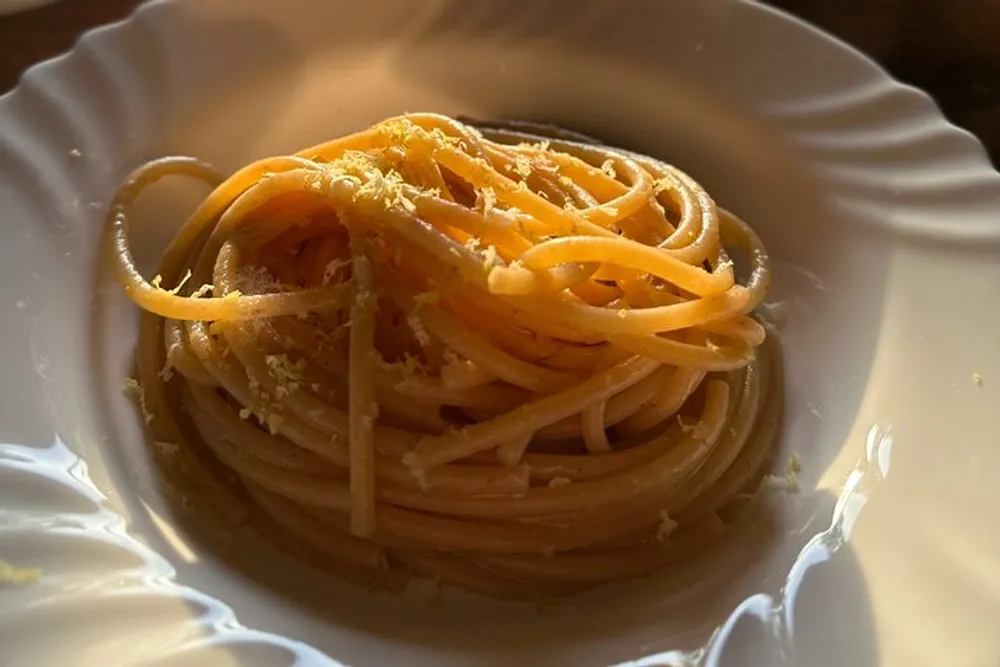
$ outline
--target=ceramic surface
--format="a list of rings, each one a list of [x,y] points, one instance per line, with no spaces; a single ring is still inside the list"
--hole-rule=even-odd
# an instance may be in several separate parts
[[[131,19],[87,34],[68,55],[30,69],[14,91],[0,99],[0,369],[0,561],[41,571],[39,581],[0,588],[0,648],[3,665],[271,667],[277,665],[427,666],[792,665],[994,665],[1000,650],[1000,535],[993,512],[1000,502],[1000,352],[1000,181],[975,139],[947,124],[929,97],[899,84],[848,46],[761,5],[733,0],[582,1],[336,0],[158,0],[145,5]],[[778,264],[771,300],[782,321],[789,393],[778,466],[794,453],[801,459],[800,492],[769,497],[769,521],[699,560],[655,578],[598,591],[543,610],[446,594],[443,600],[378,596],[328,578],[238,534],[195,539],[160,497],[134,409],[121,394],[135,337],[136,311],[122,296],[99,249],[104,211],[119,180],[140,161],[166,153],[196,154],[226,169],[349,131],[405,110],[554,121],[678,164],[758,230]],[[141,201],[139,261],[148,269],[179,220],[203,191],[188,183],[169,180]]]

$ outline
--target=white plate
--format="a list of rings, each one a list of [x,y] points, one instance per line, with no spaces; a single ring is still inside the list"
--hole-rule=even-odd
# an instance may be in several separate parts
[[[1000,181],[975,139],[947,124],[927,96],[895,83],[862,56],[819,32],[759,5],[731,0],[586,1],[168,0],[145,5],[127,21],[87,34],[69,55],[31,69],[14,92],[0,100],[0,310],[4,320],[0,344],[0,560],[44,569],[40,582],[0,591],[0,661],[7,667],[46,665],[435,665],[658,665],[681,661],[728,665],[994,665],[1000,652],[1000,537],[995,510],[1000,500],[1000,352]],[[731,542],[723,551],[654,579],[591,594],[545,612],[447,595],[441,604],[369,594],[320,575],[238,535],[207,547],[179,528],[158,492],[133,409],[121,395],[137,319],[100,261],[98,243],[105,205],[122,175],[141,160],[167,152],[194,153],[227,168],[339,134],[403,110],[423,110],[553,120],[673,161],[700,179],[719,200],[754,224],[780,264],[772,299],[784,302],[789,394],[781,455],[799,454],[801,493],[772,498],[778,530]],[[146,199],[140,237],[161,240],[199,191],[171,182]]]

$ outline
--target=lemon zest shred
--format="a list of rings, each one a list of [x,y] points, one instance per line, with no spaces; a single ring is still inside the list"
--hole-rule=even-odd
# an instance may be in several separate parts
[[[0,560],[0,583],[14,585],[26,585],[36,583],[41,579],[43,572],[41,568],[29,568],[16,566],[6,561]]]

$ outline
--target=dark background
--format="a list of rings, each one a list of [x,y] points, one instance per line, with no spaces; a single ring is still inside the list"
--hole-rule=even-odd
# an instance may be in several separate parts
[[[767,0],[770,4],[806,19],[870,54],[901,80],[930,92],[937,100],[950,120],[976,134],[986,145],[996,164],[1000,158],[1000,0]],[[67,50],[83,30],[126,16],[140,0],[67,0],[12,16],[0,17],[0,94],[13,87],[22,69]]]

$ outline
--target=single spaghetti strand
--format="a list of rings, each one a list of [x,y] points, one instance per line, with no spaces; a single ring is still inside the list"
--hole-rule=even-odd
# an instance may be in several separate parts
[[[583,439],[587,451],[593,454],[611,452],[611,446],[608,440],[605,428],[605,415],[607,400],[602,400],[583,410],[581,414]]]
[[[374,425],[377,414],[374,386],[374,318],[376,302],[368,259],[360,246],[362,242],[355,236],[351,236],[352,276],[355,291],[351,312],[349,372],[349,408],[351,523],[352,533],[359,537],[370,537],[376,529],[375,498],[375,456]]]

